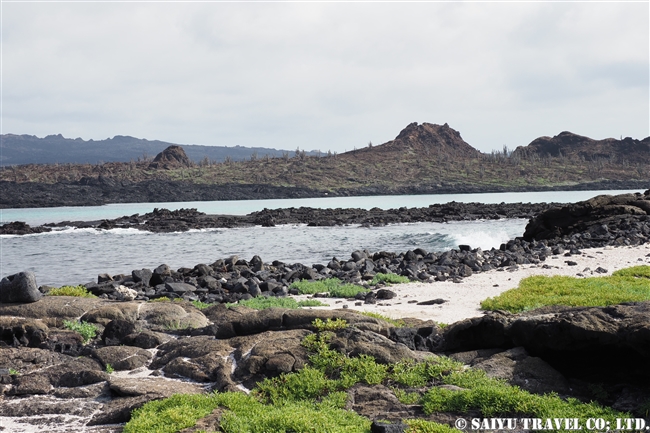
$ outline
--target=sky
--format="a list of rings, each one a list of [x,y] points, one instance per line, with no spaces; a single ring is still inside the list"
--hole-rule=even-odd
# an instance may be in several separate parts
[[[484,152],[528,144],[536,138],[569,131],[596,139],[650,136],[650,15],[649,2],[134,2],[14,2],[2,0],[2,28],[2,133],[27,134],[41,137],[52,134],[98,140],[123,135],[182,144],[263,147],[341,152],[392,140],[409,122],[449,124],[472,146]]]

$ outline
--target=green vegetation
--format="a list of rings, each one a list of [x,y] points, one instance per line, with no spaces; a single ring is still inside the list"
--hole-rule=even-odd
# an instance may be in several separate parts
[[[346,329],[348,326],[347,322],[343,319],[335,318],[337,319],[333,319],[327,318],[324,322],[321,318],[316,318],[312,323],[319,333],[320,332],[331,331],[335,331],[339,330]]]
[[[407,326],[403,319],[393,319],[389,317],[379,313],[371,312],[360,312],[360,314],[371,317],[383,320],[398,328]]]
[[[381,282],[392,284],[409,283],[410,279],[407,277],[395,274],[391,274],[377,273],[369,284],[372,285],[376,285]]]
[[[221,430],[227,433],[279,432],[329,432],[333,433],[354,432],[369,432],[370,421],[352,412],[335,407],[335,403],[327,399],[319,403],[308,401],[286,402],[280,405],[272,406],[262,403],[254,396],[241,393],[228,392],[205,395],[176,395],[164,400],[151,402],[133,412],[132,419],[125,426],[124,433],[173,433],[185,428],[195,425],[196,420],[207,415],[219,406],[227,409],[221,419]]]
[[[481,303],[481,307],[486,310],[505,310],[516,313],[550,305],[583,306],[607,306],[626,302],[643,301],[650,300],[650,266],[638,266],[615,272],[612,276],[602,277],[579,278],[563,276],[533,276],[522,280],[518,288],[509,290],[494,298],[489,298]]]
[[[347,322],[339,320],[313,321],[318,332],[305,337],[302,344],[310,351],[309,365],[297,372],[265,379],[251,395],[230,392],[201,395],[176,395],[167,399],[148,403],[132,413],[132,419],[125,426],[124,433],[171,433],[191,426],[218,407],[222,407],[221,427],[224,432],[351,432],[368,433],[371,421],[353,412],[344,410],[347,400],[347,389],[358,383],[372,385],[381,383],[391,387],[402,402],[421,405],[426,416],[436,412],[465,413],[471,411],[482,417],[599,418],[614,423],[614,419],[630,416],[601,406],[596,403],[582,403],[575,399],[564,400],[555,394],[535,395],[497,379],[491,379],[481,370],[466,369],[462,363],[443,357],[433,357],[421,362],[407,360],[388,365],[377,363],[372,356],[351,357],[330,348],[329,342],[336,331],[346,328]],[[448,426],[420,419],[403,420],[409,426],[408,433],[450,433],[455,430]],[[444,384],[458,386],[458,391],[440,387]]]
[[[355,296],[359,293],[368,293],[369,290],[353,284],[343,284],[338,278],[331,278],[312,282],[302,280],[299,282],[295,282],[289,287],[298,290],[300,294],[329,293],[331,297],[350,298]]]
[[[650,266],[646,265],[642,265],[640,266],[636,266],[619,270],[612,273],[612,276],[619,277],[628,277],[643,278],[650,279]]]
[[[407,433],[458,433],[460,430],[445,425],[434,422],[421,419],[408,419],[403,422],[409,426]]]
[[[19,371],[13,368],[9,368],[9,374],[12,375],[19,375],[20,373]]]
[[[67,285],[59,288],[54,288],[50,290],[47,294],[49,296],[69,296],[89,298],[96,298],[96,296],[89,292],[84,285],[72,286]]]
[[[84,344],[88,343],[92,339],[96,337],[97,332],[98,328],[93,324],[86,322],[72,321],[64,320],[63,324],[65,328],[69,329],[78,333],[82,336]]]
[[[111,374],[115,371],[111,364],[109,363],[107,363],[105,367],[105,369],[106,373]]]
[[[207,308],[213,304],[206,303],[201,301],[196,300],[191,302],[197,309],[201,310]]]
[[[177,298],[171,299],[170,298],[166,296],[163,296],[158,298],[152,299],[151,299],[147,302],[176,302],[181,303],[185,301],[185,300],[181,298]],[[200,301],[196,301],[194,302],[198,302]]]
[[[444,384],[455,385],[466,389],[460,390],[452,390],[438,387],[434,387],[427,391],[422,398],[421,403],[426,414],[437,412],[466,412],[472,410],[479,410],[484,417],[493,417],[508,414],[530,415],[539,418],[557,418],[561,417],[580,418],[603,418],[609,421],[614,425],[615,419],[625,415],[610,408],[603,407],[594,402],[584,403],[572,398],[565,400],[554,394],[539,395],[530,393],[500,380],[488,378],[485,371],[469,369],[464,371],[455,371],[441,378]]]
[[[296,301],[295,299],[287,297],[271,297],[260,296],[246,300],[242,300],[237,303],[230,303],[226,304],[227,307],[238,306],[244,306],[255,309],[260,310],[274,307],[281,308],[295,309],[303,307],[327,306],[328,305],[316,300],[308,300]]]

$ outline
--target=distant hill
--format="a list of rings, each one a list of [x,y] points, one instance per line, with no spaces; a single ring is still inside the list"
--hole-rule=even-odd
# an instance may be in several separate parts
[[[400,194],[420,194],[593,189],[648,189],[650,185],[650,139],[596,140],[566,132],[554,137],[542,137],[512,152],[481,153],[463,140],[459,132],[446,125],[410,123],[392,140],[380,145],[373,145],[340,154],[330,153],[321,157],[310,156],[305,151],[286,152],[278,157],[263,158],[267,149],[257,150],[259,158],[250,158],[255,149],[238,148],[246,153],[239,162],[232,156],[221,163],[192,162],[202,159],[205,153],[191,156],[192,146],[168,146],[156,159],[98,164],[46,165],[12,165],[0,170],[0,208],[52,206],[93,205],[109,203],[182,201]],[[111,148],[113,153],[120,152],[112,143],[136,139],[123,137],[103,141],[101,148]],[[60,145],[72,147],[76,141],[57,136]],[[231,154],[236,148],[225,148]]]
[[[43,138],[29,135],[2,134],[0,138],[0,166],[31,164],[44,164],[65,163],[82,164],[86,163],[95,164],[105,162],[124,162],[135,161],[152,158],[169,146],[175,144],[156,140],[149,140],[126,136],[117,136],[99,141],[66,138],[61,135],[49,135]],[[210,161],[223,162],[228,158],[233,161],[241,161],[250,159],[253,154],[260,158],[266,155],[272,157],[280,157],[284,154],[294,155],[295,151],[290,151],[259,147],[252,148],[237,146],[231,147],[221,146],[181,145],[188,157],[193,161],[197,163],[207,157]],[[312,156],[318,156],[317,152],[312,151],[305,154]]]
[[[384,154],[432,156],[443,155],[464,158],[478,158],[482,153],[463,140],[459,132],[453,129],[446,123],[442,125],[427,123],[418,124],[414,122],[406,126],[395,139],[378,146],[372,146],[352,151],[341,155],[362,155],[366,156]]]
[[[607,160],[617,162],[632,162],[650,164],[650,137],[640,140],[627,137],[621,140],[611,138],[596,140],[565,131],[553,137],[541,137],[534,140],[527,146],[521,146],[516,148],[512,156],[517,157],[531,157],[535,155],[542,157],[565,157],[573,159],[577,158],[587,161]]]

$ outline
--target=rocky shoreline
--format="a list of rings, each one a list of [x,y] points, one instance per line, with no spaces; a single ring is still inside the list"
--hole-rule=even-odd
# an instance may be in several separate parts
[[[50,223],[35,227],[19,221],[8,223],[0,226],[0,234],[20,235],[47,232],[55,228],[67,227],[105,229],[128,228],[158,233],[181,232],[196,229],[228,228],[260,226],[268,227],[290,224],[305,224],[309,226],[341,226],[346,225],[377,226],[401,223],[465,221],[484,219],[523,218],[530,219],[554,204],[509,203],[491,204],[450,202],[445,204],[433,204],[425,208],[403,208],[383,210],[378,208],[369,209],[349,208],[326,209],[305,207],[277,209],[266,209],[246,215],[209,215],[194,209],[180,209],[172,211],[165,209],[155,209],[151,212],[143,215],[136,214],[109,220],[89,221],[65,221],[57,223]]]
[[[164,264],[154,270],[136,269],[129,275],[99,275],[97,283],[85,285],[99,299],[47,296],[26,275],[3,278],[0,305],[0,423],[14,432],[40,430],[59,432],[119,432],[134,408],[177,392],[194,393],[251,390],[261,379],[301,370],[308,361],[308,354],[301,341],[314,332],[314,319],[345,319],[351,328],[337,331],[331,346],[349,356],[369,355],[385,365],[406,359],[421,360],[428,355],[445,355],[534,393],[552,392],[584,401],[594,400],[649,422],[646,405],[650,401],[648,365],[650,359],[650,301],[602,308],[549,307],[520,314],[496,312],[442,327],[431,321],[405,319],[406,326],[398,328],[386,321],[347,310],[285,309],[254,310],[244,307],[227,307],[224,303],[260,296],[287,296],[291,282],[332,277],[363,285],[378,273],[394,273],[421,281],[460,279],[475,272],[512,269],[523,264],[543,264],[549,256],[565,256],[567,264],[580,249],[607,246],[641,245],[650,242],[650,189],[643,194],[597,197],[588,201],[547,209],[532,218],[523,236],[487,252],[467,246],[437,254],[417,249],[403,253],[355,251],[348,260],[333,260],[326,265],[266,263],[258,257],[248,260],[233,257],[174,271]],[[369,418],[398,422],[407,416],[449,423],[460,416],[478,416],[471,413],[439,413],[424,415],[420,406],[401,403],[385,385],[362,385],[347,390],[350,409]],[[65,329],[64,320],[80,320],[96,325],[99,335],[86,343],[78,333]],[[369,303],[391,296],[391,291],[379,285],[354,301]],[[202,311],[190,302],[198,300],[214,304]],[[146,302],[163,296],[178,302]]]
[[[257,183],[213,185],[207,184],[197,184],[186,181],[149,180],[140,182],[123,181],[100,175],[96,177],[85,177],[77,182],[63,183],[51,183],[0,181],[0,189],[4,192],[0,197],[0,209],[72,206],[96,206],[114,203],[144,203],[231,200],[283,199],[347,196],[401,195],[515,192],[601,190],[647,188],[648,181],[625,181],[607,180],[557,186],[528,186],[516,187],[484,186],[451,183],[429,184],[418,183],[408,186],[372,186],[332,190],[324,190],[302,187],[283,187]]]

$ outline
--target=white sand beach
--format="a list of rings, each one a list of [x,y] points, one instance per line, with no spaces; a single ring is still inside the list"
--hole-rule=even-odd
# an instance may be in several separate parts
[[[521,279],[535,275],[561,275],[585,277],[610,275],[616,270],[638,265],[650,265],[650,245],[632,247],[607,247],[581,250],[581,254],[568,257],[561,255],[552,257],[538,265],[521,265],[515,271],[499,270],[475,274],[463,279],[461,283],[447,282],[395,284],[388,287],[398,295],[393,299],[384,301],[378,300],[377,304],[367,304],[355,305],[360,302],[350,301],[333,298],[317,298],[322,302],[330,304],[330,308],[341,308],[345,306],[351,310],[375,312],[393,318],[413,317],[425,320],[433,320],[440,323],[451,323],[468,318],[481,316],[480,302],[487,298],[496,296],[505,291],[517,287]],[[417,302],[432,300],[439,298],[448,301],[438,305],[417,305]],[[608,273],[599,273],[593,272],[599,267],[606,269]],[[577,265],[569,266],[566,261],[576,261]],[[302,296],[298,298],[309,298]]]

